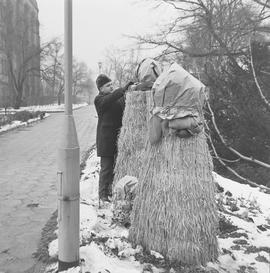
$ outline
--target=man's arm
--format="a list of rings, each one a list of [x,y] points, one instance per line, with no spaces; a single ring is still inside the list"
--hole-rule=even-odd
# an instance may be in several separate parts
[[[125,106],[125,96],[122,96],[119,100],[118,98],[118,102],[119,102],[122,109],[124,110]]]
[[[154,82],[143,82],[141,83],[137,83],[139,84],[132,85],[131,90],[138,91],[136,90],[140,91],[144,91],[151,90],[152,86],[153,86]]]
[[[122,88],[118,88],[120,89],[117,89],[111,93],[110,94],[102,95],[96,97],[95,102],[94,102],[97,107],[104,111],[105,110],[115,101],[116,101],[124,95],[124,89]]]

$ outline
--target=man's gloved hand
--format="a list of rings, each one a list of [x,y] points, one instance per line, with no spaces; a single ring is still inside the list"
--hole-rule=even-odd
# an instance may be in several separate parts
[[[125,90],[123,91],[127,91],[129,87],[130,86],[134,84],[135,83],[131,81],[129,82],[125,85],[123,89]]]
[[[134,84],[130,86],[129,85],[128,91],[133,91],[137,90],[137,88],[138,84],[136,83]]]

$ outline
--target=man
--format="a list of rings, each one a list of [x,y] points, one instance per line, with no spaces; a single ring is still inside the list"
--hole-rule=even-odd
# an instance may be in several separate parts
[[[95,98],[94,102],[98,116],[98,120],[96,140],[97,150],[97,156],[101,157],[100,162],[101,166],[99,180],[99,199],[104,202],[109,200],[112,195],[113,169],[114,170],[115,159],[117,152],[117,140],[120,129],[122,125],[122,118],[125,105],[124,95],[128,88],[128,87],[134,83],[130,82],[124,87],[114,90],[111,79],[102,73],[96,78],[96,83],[99,93]]]

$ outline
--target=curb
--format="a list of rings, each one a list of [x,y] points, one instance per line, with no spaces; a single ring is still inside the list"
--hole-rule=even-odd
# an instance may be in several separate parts
[[[39,118],[30,122],[27,121],[17,125],[18,126],[16,126],[4,131],[0,131],[0,135],[1,135],[14,130],[19,128],[26,127],[30,125],[41,121],[44,120],[44,119],[49,117],[49,114],[48,116],[44,116],[41,120],[41,118]]]
[[[27,122],[27,121],[20,124],[15,127],[9,129],[4,131],[0,131],[0,135],[4,134],[13,130],[24,127],[28,127],[27,126],[32,124],[43,120],[44,119],[49,117],[50,116],[45,116],[43,119],[39,118],[36,120],[30,121],[32,122]],[[42,111],[40,112],[49,113],[62,113],[65,111],[63,110],[59,111]],[[89,105],[85,105],[74,109],[72,110],[74,111],[87,106]]]
[[[50,113],[62,113],[66,111],[64,110],[60,110],[56,111],[52,110],[47,110],[49,111],[43,111],[41,112]],[[84,107],[90,106],[88,105],[84,105],[82,106],[81,106],[77,108],[72,109],[72,111],[75,111]]]
[[[46,113],[54,113],[63,112],[65,111],[64,107],[63,110],[46,110],[48,111],[44,110],[40,109],[41,110],[35,110],[38,111]],[[83,105],[79,106],[81,107],[74,108],[72,109],[73,111],[79,109],[83,107],[89,106],[91,104],[87,104]],[[0,113],[5,113],[5,112],[4,110],[0,110]],[[30,111],[28,110],[20,110],[23,111]],[[18,112],[20,111],[15,111]]]

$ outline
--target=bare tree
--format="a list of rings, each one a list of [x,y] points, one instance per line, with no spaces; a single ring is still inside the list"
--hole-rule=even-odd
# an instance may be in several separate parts
[[[140,43],[145,44],[145,43],[163,47],[162,55],[180,53],[192,57],[227,57],[237,68],[239,64],[236,59],[247,52],[248,46],[248,40],[252,31],[256,30],[264,20],[266,20],[270,15],[268,10],[263,9],[258,13],[253,12],[253,6],[244,4],[242,0],[163,0],[156,0],[160,5],[165,4],[170,5],[178,11],[178,16],[170,23],[166,25],[159,33],[143,36],[130,36],[136,39]]]
[[[264,162],[268,160],[265,156],[263,160],[256,160],[252,155],[246,156],[244,151],[252,151],[248,145],[244,145],[249,135],[256,141],[260,141],[267,151],[268,146],[265,133],[270,131],[270,127],[267,124],[268,119],[266,112],[269,105],[269,87],[264,89],[265,93],[263,91],[261,71],[254,67],[255,57],[251,53],[250,39],[253,34],[264,31],[266,36],[270,29],[266,24],[270,16],[269,1],[254,0],[249,2],[241,0],[155,0],[160,5],[169,5],[178,12],[175,19],[166,25],[157,33],[144,36],[132,36],[141,44],[148,44],[160,47],[161,51],[160,58],[176,60],[181,63],[184,67],[211,87],[211,103],[213,103],[213,110],[209,111],[210,117],[212,142],[215,146],[215,150],[220,150],[221,145],[226,147],[229,152],[237,156],[238,167],[242,161],[250,162],[253,167],[258,161],[263,168],[269,169],[269,164]],[[222,124],[220,131],[217,126],[215,119]],[[238,136],[241,128],[246,128]],[[257,129],[257,137],[253,134]],[[257,86],[259,93],[255,92]],[[236,151],[240,148],[243,152]],[[264,73],[270,73],[266,69]],[[265,82],[264,87],[269,86]],[[257,105],[261,107],[255,109]]]
[[[52,41],[48,43],[48,46],[41,63],[41,75],[44,81],[46,81],[52,89],[52,96],[57,96],[57,99],[59,106],[61,102],[61,97],[63,93],[64,89],[64,79],[63,56],[63,42],[57,38],[56,38],[52,40]]]
[[[75,95],[78,96],[84,97],[84,98],[89,104],[93,102],[96,91],[96,87],[92,77],[93,77],[92,71],[86,67],[87,70],[83,77],[78,81],[77,86],[77,90]]]
[[[112,49],[108,49],[105,55],[105,59],[103,65],[103,72],[113,78],[114,82],[117,86],[121,86],[127,82],[127,81],[134,80],[136,67],[138,65],[139,59],[139,52],[132,49],[133,50],[121,50],[117,48],[110,48]]]
[[[51,87],[52,91],[51,96],[57,96],[57,101],[59,105],[61,102],[61,98],[63,94],[64,90],[64,78],[63,47],[63,43],[58,37],[49,42],[45,53],[41,63],[41,75],[44,81]],[[91,92],[93,87],[91,75],[87,66],[84,62],[78,62],[74,57],[73,62],[73,71],[72,90],[72,94],[75,98],[80,92],[85,92],[87,86],[90,89],[86,92]]]
[[[88,73],[88,69],[87,65],[83,62],[78,62],[75,60],[73,60],[73,93],[72,91],[73,96],[75,96],[82,91],[81,86],[87,81]]]
[[[58,38],[54,38],[48,45],[46,54],[42,60],[41,65],[42,78],[51,86],[52,90],[52,95],[55,95],[55,91],[57,87],[59,78],[62,78],[61,73],[62,75],[63,51],[63,44]]]

